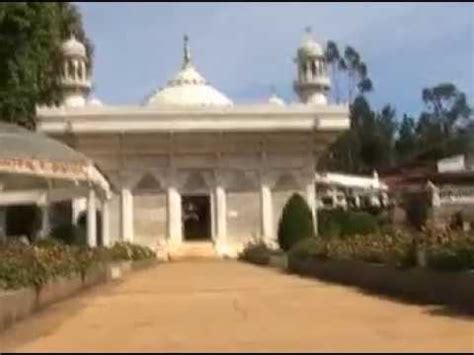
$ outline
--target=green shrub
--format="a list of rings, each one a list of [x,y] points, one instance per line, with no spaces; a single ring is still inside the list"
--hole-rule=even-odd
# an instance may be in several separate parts
[[[87,246],[87,237],[85,229],[83,227],[70,224],[62,224],[53,228],[50,233],[51,237],[64,243],[68,245],[72,245]]]
[[[337,209],[332,210],[322,210],[318,211],[318,219],[319,233],[324,237],[344,237],[359,234],[363,235],[376,232],[378,229],[378,217],[372,215],[366,212],[360,211],[356,211]]]
[[[242,260],[259,265],[268,265],[270,261],[270,257],[273,252],[262,242],[258,242],[256,243],[252,243],[247,245],[239,256],[239,259]]]
[[[350,236],[343,238],[309,238],[299,242],[288,252],[288,259],[315,258],[322,259],[345,260],[357,260],[375,263],[380,263],[402,267],[413,266],[415,261],[413,251],[413,244],[411,238],[407,235],[400,233],[389,236],[385,235],[372,234],[363,236],[359,235]]]
[[[285,251],[289,250],[290,248],[300,240],[314,236],[314,225],[311,210],[302,196],[298,194],[293,194],[284,207],[283,210],[278,229],[278,240],[280,248]]]

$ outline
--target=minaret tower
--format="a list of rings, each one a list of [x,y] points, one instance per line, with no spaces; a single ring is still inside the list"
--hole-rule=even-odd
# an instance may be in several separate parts
[[[330,80],[328,74],[324,51],[320,45],[312,38],[311,29],[307,27],[303,42],[298,49],[295,61],[297,65],[297,79],[294,83],[294,89],[302,103],[312,105],[326,105],[328,102],[327,96],[330,88]]]
[[[62,66],[61,84],[64,90],[64,97],[62,105],[68,107],[81,107],[86,105],[86,100],[90,92],[91,88],[90,76],[87,69],[87,58],[85,46],[75,38],[74,34],[71,34],[70,38],[62,44],[61,50],[63,59]]]

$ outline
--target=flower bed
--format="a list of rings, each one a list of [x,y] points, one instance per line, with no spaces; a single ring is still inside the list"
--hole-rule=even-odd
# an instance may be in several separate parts
[[[100,267],[109,262],[129,260],[134,261],[155,259],[155,254],[150,249],[129,243],[117,243],[111,248],[100,247],[96,248],[69,246],[50,240],[45,240],[31,246],[11,242],[0,244],[0,289],[17,289],[23,287],[33,287],[38,290],[49,281],[61,277],[72,277],[79,275],[83,281],[89,270]]]
[[[150,249],[128,243],[119,243],[110,248],[90,248],[66,246],[60,243],[47,240],[32,246],[14,243],[8,243],[0,244],[0,299],[0,330],[25,317],[37,310],[74,294],[85,288],[114,279],[119,279],[132,270],[138,270],[155,264],[156,260],[155,255]]]
[[[403,268],[416,267],[420,262],[429,268],[442,271],[458,271],[474,269],[474,236],[464,233],[445,231],[435,231],[426,229],[423,233],[416,234],[398,231],[384,234],[356,235],[343,238],[310,238],[303,241],[290,250],[289,258],[303,258],[307,256],[316,257],[320,259],[343,260],[357,260],[372,263],[378,263]],[[420,260],[420,255],[423,255],[423,261]]]

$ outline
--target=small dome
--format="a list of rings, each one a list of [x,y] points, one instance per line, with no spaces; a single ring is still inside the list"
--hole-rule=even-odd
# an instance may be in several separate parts
[[[75,56],[86,57],[86,49],[84,45],[75,38],[75,36],[71,36],[69,39],[62,44],[62,49],[63,55],[68,56]]]
[[[308,29],[306,32],[305,36],[301,45],[298,49],[298,56],[303,57],[319,57],[324,56],[324,51],[320,44],[315,41],[312,37],[310,30]]]
[[[87,103],[90,106],[103,106],[103,103],[98,99],[94,97],[94,98],[89,99]]]
[[[283,99],[274,94],[269,98],[268,102],[273,105],[281,106],[285,106],[286,105]]]

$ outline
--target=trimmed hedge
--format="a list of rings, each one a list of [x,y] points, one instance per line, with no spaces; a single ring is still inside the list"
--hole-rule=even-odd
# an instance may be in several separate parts
[[[74,246],[70,246],[52,239],[46,239],[29,246],[16,242],[10,242],[0,243],[0,289],[14,289],[32,286],[39,289],[50,280],[59,277],[67,277],[79,274],[83,279],[88,270],[97,265],[112,261],[127,260],[142,260],[155,258],[155,253],[148,248],[128,243],[117,243],[111,248],[99,247],[95,248]],[[117,252],[124,250],[131,250],[127,253]]]
[[[318,210],[318,222],[319,234],[324,237],[344,237],[358,234],[363,235],[376,232],[378,229],[378,218],[369,213],[361,211],[355,211],[339,209],[332,210]]]
[[[285,251],[289,250],[294,244],[303,239],[314,236],[314,225],[311,210],[305,200],[301,195],[294,193],[284,207],[282,213],[278,228],[278,242],[281,249]]]

